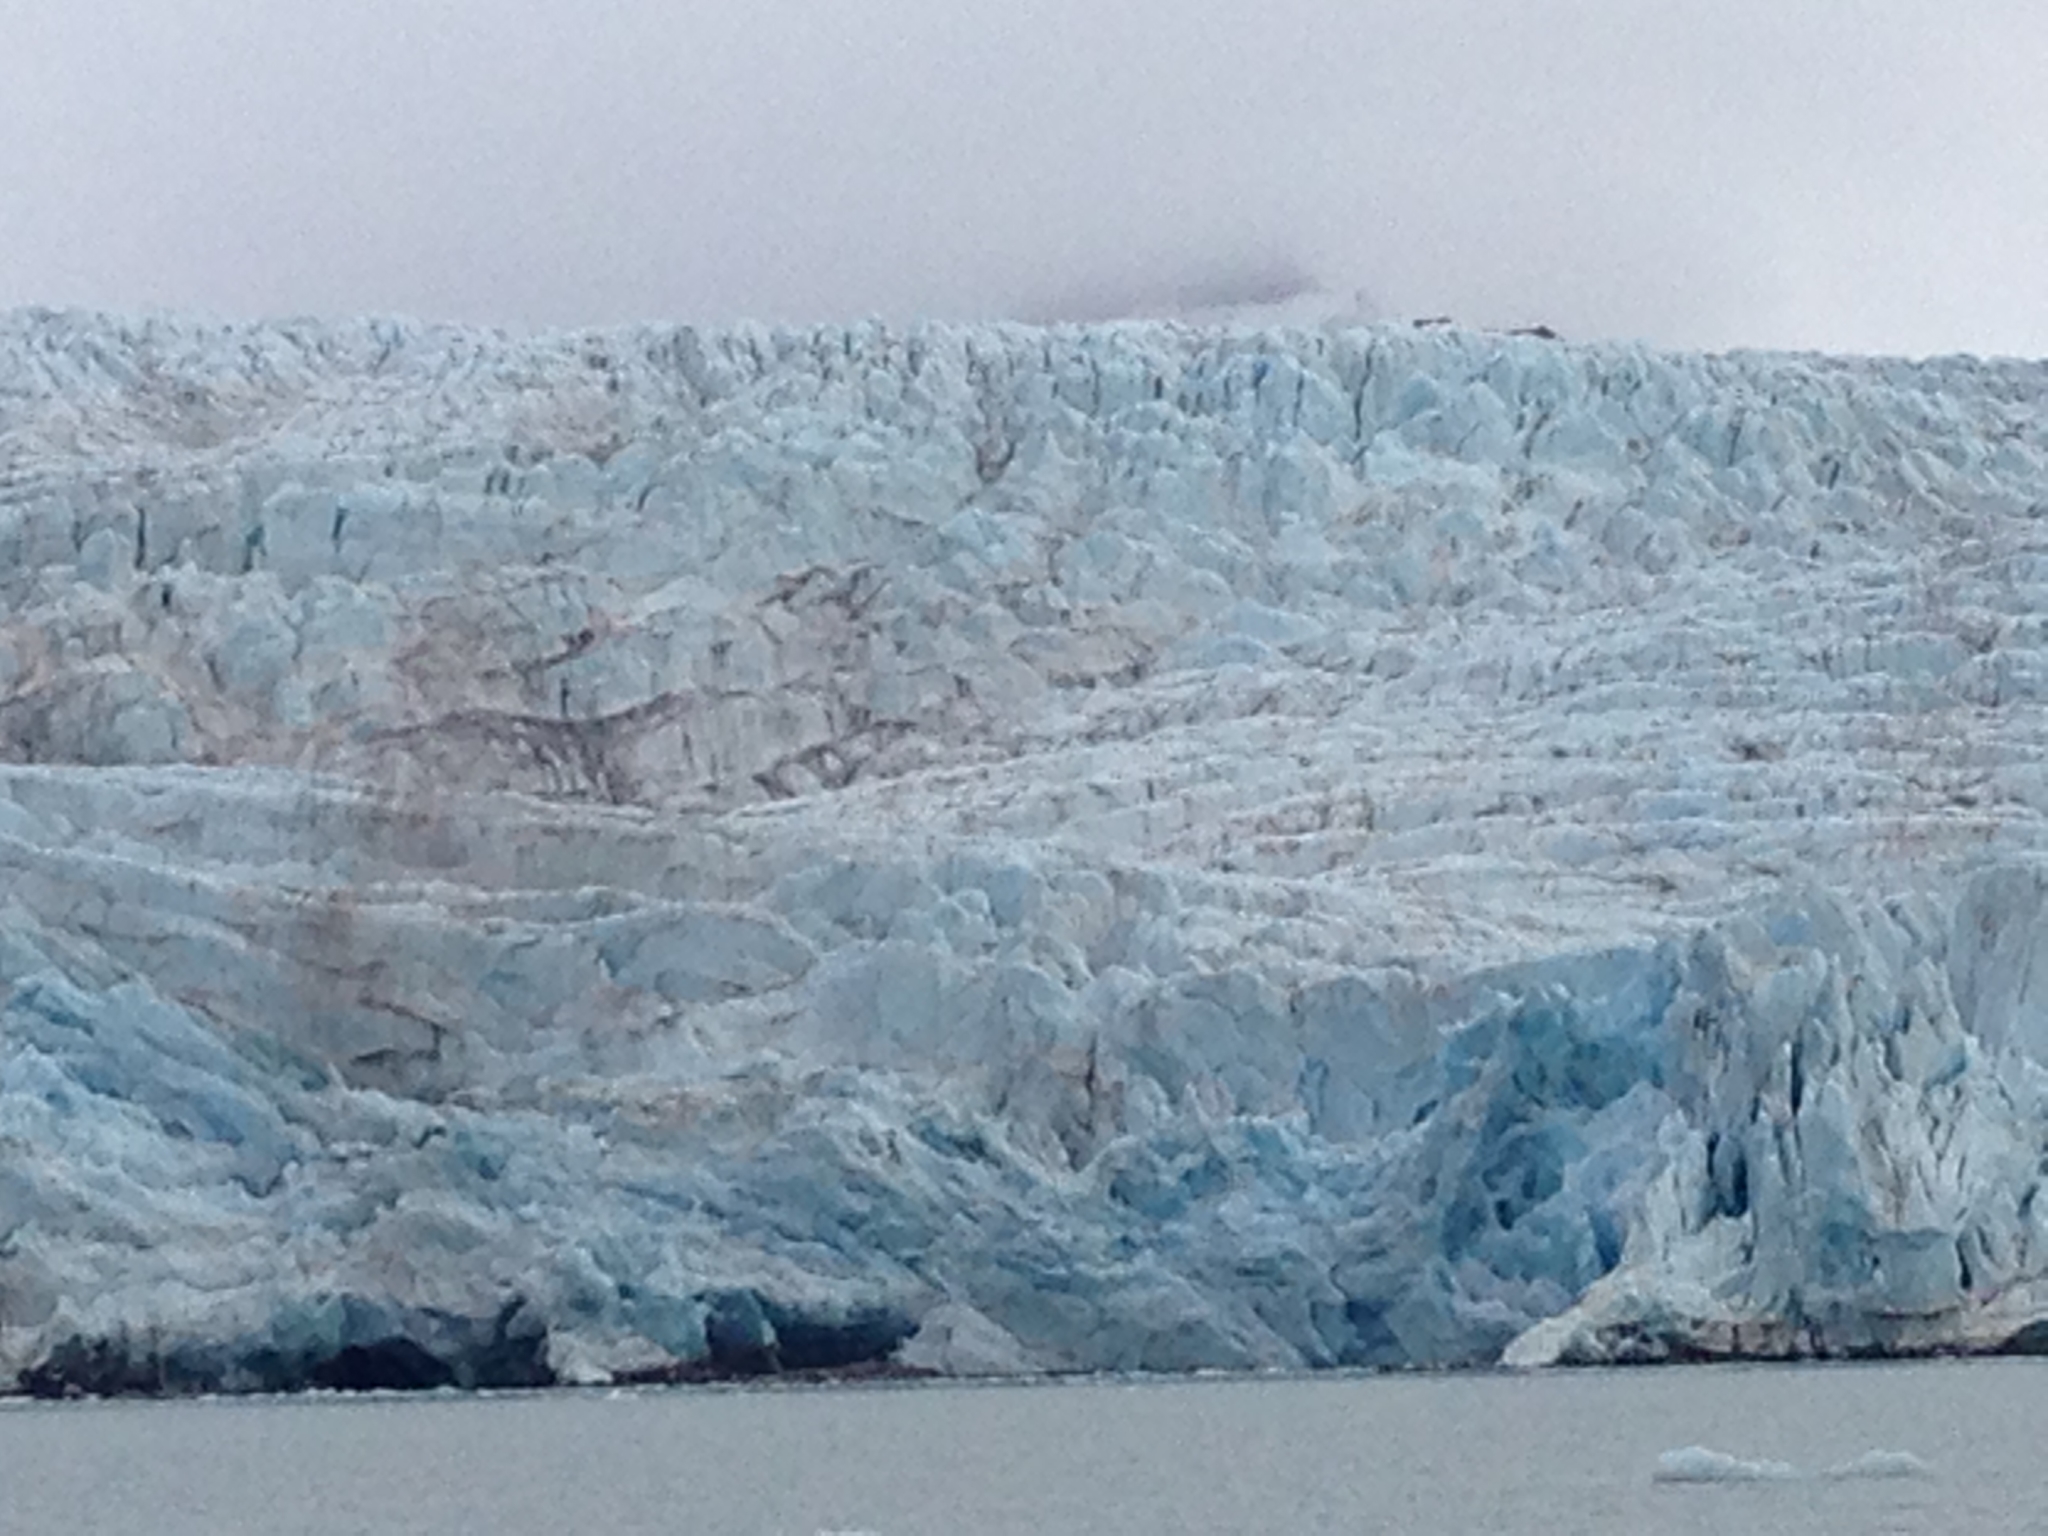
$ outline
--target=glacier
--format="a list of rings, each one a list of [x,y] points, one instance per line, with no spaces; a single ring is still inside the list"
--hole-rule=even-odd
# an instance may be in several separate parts
[[[2048,364],[1683,354],[1447,329],[1190,325],[638,328],[532,337],[404,322],[224,324],[26,310],[0,320],[0,1389],[39,1393],[527,1385],[878,1369],[950,1374],[1559,1363],[2048,1349],[2048,770]]]

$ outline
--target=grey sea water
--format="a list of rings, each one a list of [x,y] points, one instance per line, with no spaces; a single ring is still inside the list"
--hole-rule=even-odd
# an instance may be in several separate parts
[[[2048,1530],[2048,1363],[2000,1361],[1798,1368],[1752,1367],[1449,1377],[1362,1377],[1062,1385],[550,1394],[476,1399],[322,1399],[13,1407],[0,1413],[0,1532],[85,1533],[432,1533],[737,1533],[873,1532],[877,1536],[983,1536],[988,1533],[1588,1532],[1909,1533]],[[1673,1484],[1653,1480],[1661,1452],[1693,1445],[1815,1473],[1772,1482]],[[1911,1453],[1931,1469],[1927,1477],[1840,1480],[1816,1475],[1873,1450]]]

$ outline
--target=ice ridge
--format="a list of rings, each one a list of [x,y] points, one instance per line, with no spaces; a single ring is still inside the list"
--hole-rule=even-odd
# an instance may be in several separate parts
[[[600,1382],[800,1370],[974,1373],[1675,1359],[2044,1347],[2048,1313],[2042,1180],[2048,677],[2048,368],[2036,363],[1687,356],[1471,332],[1182,326],[640,329],[535,338],[399,323],[218,326],[30,311],[0,317],[0,1383],[51,1393]]]

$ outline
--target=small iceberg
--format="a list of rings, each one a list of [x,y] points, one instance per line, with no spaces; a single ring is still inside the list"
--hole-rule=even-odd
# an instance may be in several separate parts
[[[1788,1463],[1771,1460],[1749,1460],[1696,1445],[1662,1452],[1651,1479],[1660,1483],[1748,1483],[1792,1481],[1807,1475]],[[1932,1478],[1933,1470],[1925,1461],[1910,1452],[1874,1449],[1826,1470],[1819,1476],[1832,1481]]]
[[[1932,1477],[1933,1470],[1925,1461],[1909,1452],[1873,1449],[1828,1470],[1824,1476],[1832,1480],[1883,1479],[1915,1479]]]
[[[1768,1460],[1749,1460],[1696,1445],[1662,1452],[1651,1480],[1661,1483],[1747,1483],[1788,1481],[1800,1477],[1797,1469],[1786,1463]]]

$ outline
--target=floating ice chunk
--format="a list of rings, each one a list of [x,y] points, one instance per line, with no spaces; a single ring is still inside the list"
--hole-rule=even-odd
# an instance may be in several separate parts
[[[1664,1452],[1660,1456],[1651,1480],[1662,1483],[1738,1483],[1790,1481],[1805,1475],[1790,1464],[1769,1460],[1748,1460],[1696,1445]],[[1873,1449],[1827,1469],[1819,1476],[1832,1481],[1907,1479],[1932,1477],[1932,1467],[1911,1452]]]
[[[1744,1483],[1789,1481],[1800,1477],[1798,1470],[1789,1464],[1771,1460],[1749,1460],[1696,1445],[1662,1452],[1651,1480],[1661,1483]]]
[[[1827,1470],[1824,1475],[1831,1480],[1889,1479],[1914,1479],[1931,1477],[1934,1471],[1925,1461],[1910,1452],[1873,1449]]]

